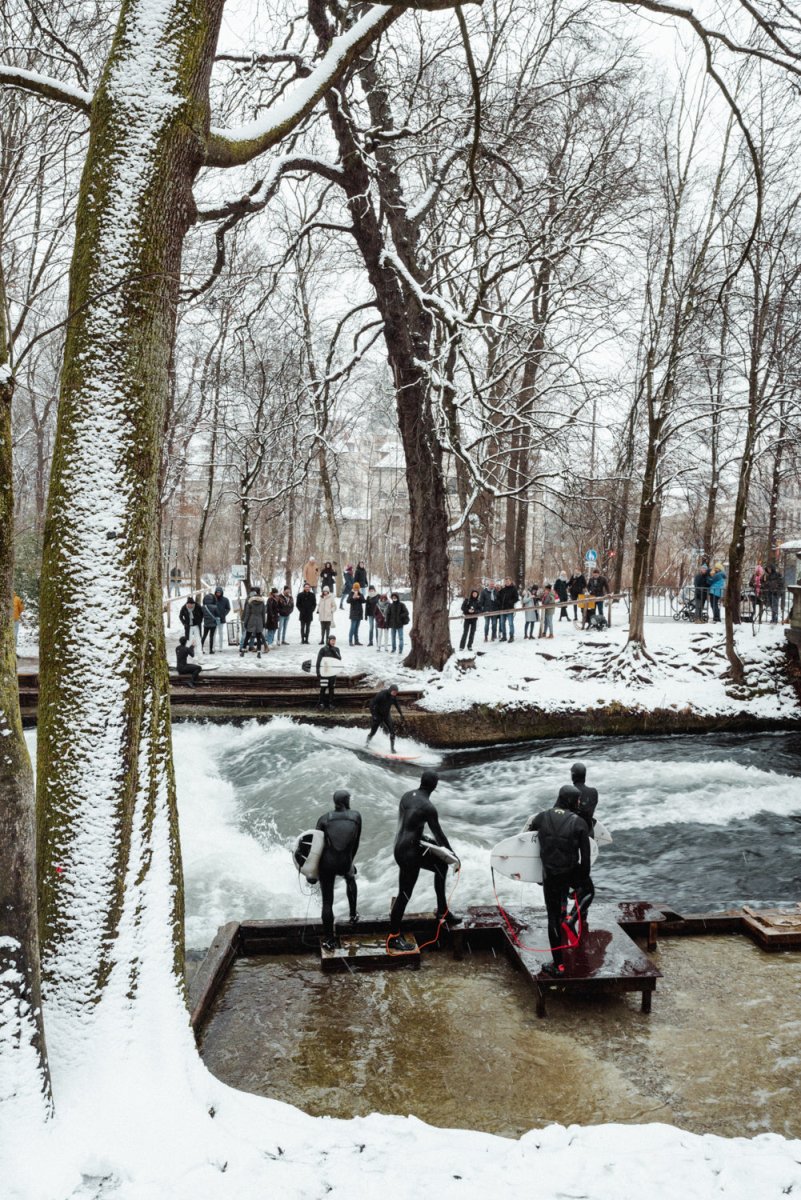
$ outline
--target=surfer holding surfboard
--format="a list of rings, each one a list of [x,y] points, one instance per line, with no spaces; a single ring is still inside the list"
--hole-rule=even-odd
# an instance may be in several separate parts
[[[570,891],[575,891],[577,908],[582,921],[594,893],[590,877],[590,840],[586,822],[578,815],[580,792],[573,785],[564,785],[560,790],[554,808],[535,814],[524,828],[537,833],[543,872],[543,891],[548,920],[548,933],[553,962],[542,967],[543,973],[557,977],[564,973],[563,948],[567,934],[568,940],[575,937],[575,930],[567,928],[566,915]]]
[[[390,933],[386,947],[392,953],[409,953],[415,946],[402,937],[401,925],[406,908],[411,897],[421,869],[433,872],[437,904],[436,915],[439,921],[447,920],[450,925],[459,924],[461,919],[449,913],[445,887],[448,865],[456,865],[459,861],[441,827],[437,810],[430,798],[439,781],[436,772],[425,770],[422,775],[419,788],[404,794],[400,800],[394,856],[399,868],[398,892],[390,914]],[[422,836],[427,825],[435,841],[429,841]]]
[[[344,667],[341,658],[341,653],[336,643],[338,639],[333,635],[329,635],[325,646],[321,648],[318,654],[316,665],[316,673],[319,686],[320,684],[319,708],[331,709],[334,697],[336,678],[342,671]]]

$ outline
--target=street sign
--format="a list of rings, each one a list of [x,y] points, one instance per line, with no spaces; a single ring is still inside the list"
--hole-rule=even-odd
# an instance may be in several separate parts
[[[596,550],[588,549],[585,555],[585,561],[595,563],[598,559],[598,555]]]
[[[246,580],[247,570],[245,564],[235,564],[237,565],[232,565],[230,573],[231,573],[232,580],[238,582]]]

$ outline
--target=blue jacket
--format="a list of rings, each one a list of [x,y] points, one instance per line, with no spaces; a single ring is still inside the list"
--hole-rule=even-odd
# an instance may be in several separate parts
[[[725,572],[721,570],[710,573],[708,580],[708,587],[711,594],[721,598],[725,587],[726,576]]]

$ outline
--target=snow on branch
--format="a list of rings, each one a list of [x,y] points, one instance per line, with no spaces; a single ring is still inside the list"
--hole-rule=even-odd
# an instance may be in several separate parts
[[[211,128],[207,150],[206,165],[216,167],[231,167],[245,164],[281,141],[308,115],[331,87],[340,79],[367,48],[408,9],[435,11],[451,9],[457,6],[457,0],[389,0],[383,4],[373,6],[344,33],[334,39],[316,66],[292,91],[267,109],[258,119],[236,129]],[[466,0],[471,3],[481,3],[481,0]]]
[[[69,105],[86,113],[91,110],[92,96],[83,90],[51,77],[34,72],[0,63],[0,86],[14,87]]]
[[[347,32],[333,39],[329,48],[308,76],[258,118],[248,124],[232,130],[212,128],[210,132],[206,160],[208,166],[225,167],[243,165],[278,143],[308,115],[324,95],[342,76],[365,49],[369,46],[402,15],[403,7],[383,4],[371,7]]]

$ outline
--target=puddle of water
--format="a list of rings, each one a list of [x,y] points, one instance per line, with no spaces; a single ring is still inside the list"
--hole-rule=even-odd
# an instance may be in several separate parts
[[[236,962],[206,1028],[201,1049],[209,1069],[230,1085],[292,1103],[313,1114],[346,1117],[378,1112],[414,1115],[434,1125],[479,1129],[512,1137],[546,1123],[673,1122],[691,1130],[733,1136],[772,1131],[796,1138],[801,1132],[796,1090],[801,1054],[801,954],[767,955],[741,937],[667,940],[654,957],[666,977],[657,987],[651,1016],[639,1013],[639,997],[548,999],[548,1020],[536,1019],[531,988],[506,960],[487,954],[469,956],[460,964],[444,954],[426,954],[420,970],[323,976],[316,959],[306,955],[243,959]]]

